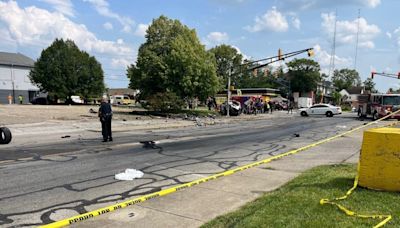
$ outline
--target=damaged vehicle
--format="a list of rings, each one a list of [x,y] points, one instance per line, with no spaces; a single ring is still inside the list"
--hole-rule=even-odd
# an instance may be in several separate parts
[[[242,108],[240,102],[233,100],[229,102],[229,115],[233,116],[237,116],[241,114],[242,110]],[[227,102],[224,102],[224,103],[220,105],[220,111],[221,115],[227,115]]]

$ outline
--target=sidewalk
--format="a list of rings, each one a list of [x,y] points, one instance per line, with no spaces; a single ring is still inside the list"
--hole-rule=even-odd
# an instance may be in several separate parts
[[[313,167],[329,164],[348,163],[357,163],[362,140],[362,130],[332,141],[285,158],[224,177],[204,183],[161,197],[153,199],[122,209],[118,210],[95,217],[86,221],[74,224],[72,227],[180,227],[198,227],[218,216],[237,209],[247,203],[259,197],[264,193],[278,188],[297,176],[304,171]],[[377,124],[371,127],[378,127]]]

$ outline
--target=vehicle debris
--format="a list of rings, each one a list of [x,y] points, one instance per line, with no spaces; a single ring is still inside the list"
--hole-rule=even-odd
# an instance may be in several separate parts
[[[130,169],[128,168],[122,173],[115,174],[115,179],[118,180],[123,180],[127,181],[132,180],[143,177],[144,173],[139,170],[134,169]]]
[[[4,127],[0,127],[0,144],[6,144],[10,143],[12,139],[12,135],[10,130],[8,128]]]

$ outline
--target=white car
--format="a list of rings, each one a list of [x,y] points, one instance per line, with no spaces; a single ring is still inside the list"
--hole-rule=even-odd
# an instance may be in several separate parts
[[[318,115],[325,115],[328,117],[332,117],[333,115],[337,115],[342,113],[341,107],[334,106],[329,104],[316,104],[308,108],[303,108],[299,109],[300,114],[301,116]]]

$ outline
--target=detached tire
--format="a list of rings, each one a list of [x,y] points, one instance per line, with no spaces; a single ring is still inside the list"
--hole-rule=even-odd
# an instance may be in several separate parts
[[[0,130],[0,144],[6,144],[10,143],[12,139],[12,135],[10,130],[9,129],[5,127],[1,127]]]

